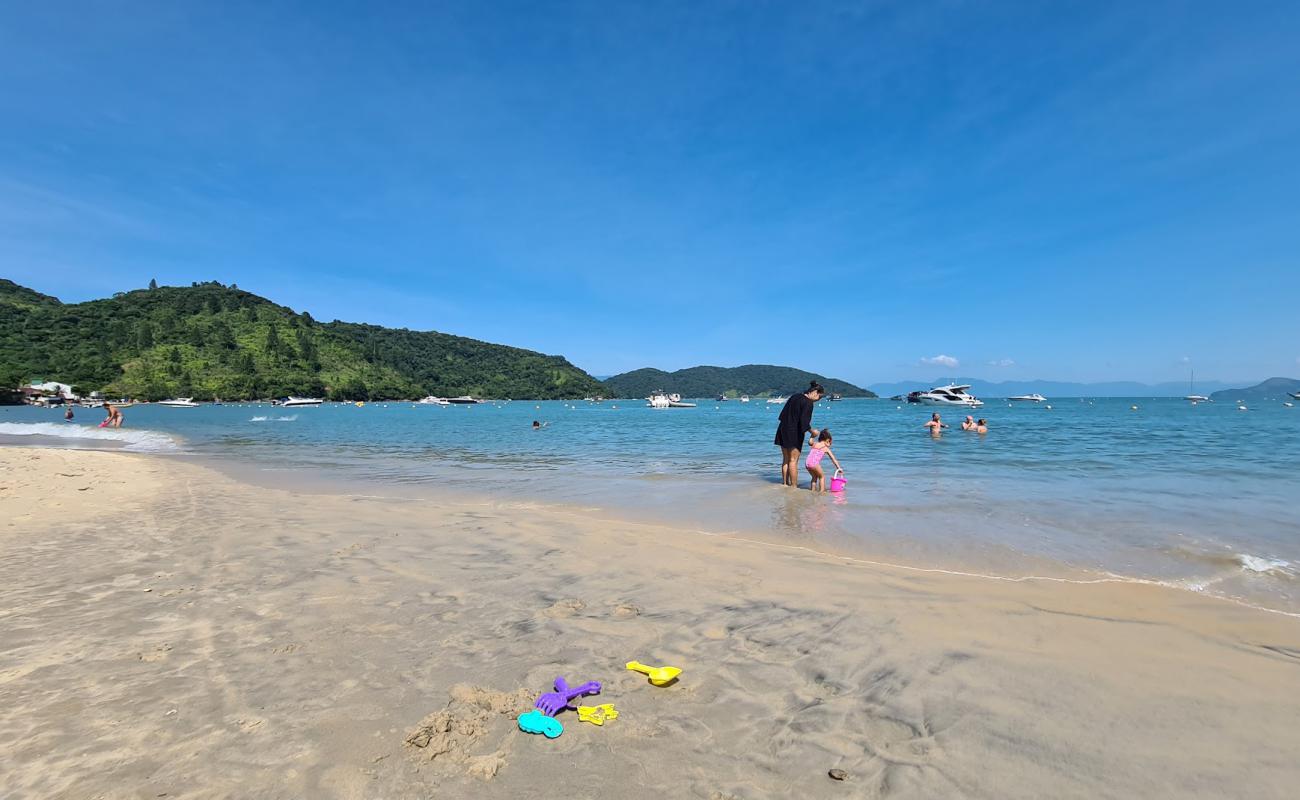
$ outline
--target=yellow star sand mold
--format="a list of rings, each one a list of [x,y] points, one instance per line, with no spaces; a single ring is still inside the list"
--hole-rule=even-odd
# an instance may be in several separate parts
[[[578,706],[577,711],[579,720],[591,723],[600,726],[606,722],[618,718],[618,713],[613,704],[604,704],[596,706]]]

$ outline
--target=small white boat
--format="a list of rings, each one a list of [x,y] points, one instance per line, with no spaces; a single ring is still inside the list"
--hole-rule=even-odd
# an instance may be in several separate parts
[[[741,395],[739,398],[739,402],[746,403],[750,402],[750,399],[748,395]]]
[[[769,397],[766,401],[767,404],[784,404],[790,398],[781,396],[777,396],[775,397]]]
[[[446,406],[452,404],[446,399],[434,396],[428,396],[418,401],[419,404]]]
[[[318,406],[322,404],[323,400],[315,398],[305,398],[293,396],[289,396],[278,403],[282,407],[295,407]]]
[[[1015,401],[1034,402],[1038,403],[1045,402],[1046,398],[1040,394],[1036,393],[1028,394],[1006,398],[1010,401]]]
[[[1209,397],[1199,395],[1194,393],[1194,370],[1190,372],[1189,381],[1189,394],[1183,398],[1193,404],[1197,404],[1201,402],[1211,402]]]
[[[908,397],[909,402],[931,405],[958,406],[973,408],[983,407],[984,402],[967,393],[970,385],[962,385],[950,384],[945,386],[935,387],[926,392],[912,392]]]
[[[467,405],[480,404],[486,402],[486,401],[476,399],[468,395],[452,398],[447,398],[447,402],[450,404],[461,405]]]
[[[197,408],[201,406],[191,398],[186,397],[184,398],[175,398],[159,401],[159,405],[174,408]]]
[[[680,395],[675,393],[671,394],[667,394],[662,391],[658,391],[651,394],[647,399],[648,401],[647,406],[653,408],[695,408],[696,404],[683,401]]]

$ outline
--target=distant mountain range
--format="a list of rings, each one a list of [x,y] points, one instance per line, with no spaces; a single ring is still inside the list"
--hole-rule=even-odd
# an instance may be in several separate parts
[[[1259,400],[1269,399],[1284,400],[1289,400],[1291,393],[1300,393],[1300,379],[1277,377],[1272,377],[1252,387],[1216,391],[1209,395],[1214,401]]]
[[[1153,384],[1126,381],[1086,383],[1037,380],[993,382],[975,378],[961,377],[957,378],[938,378],[932,381],[909,381],[871,384],[869,388],[881,396],[888,397],[950,383],[969,384],[973,395],[980,397],[1003,398],[1022,394],[1039,393],[1049,398],[1058,397],[1182,397],[1189,394],[1187,382],[1168,382]],[[1198,381],[1195,385],[1196,394],[1206,394],[1214,391],[1234,389],[1236,385],[1215,381]]]
[[[817,380],[830,392],[849,397],[876,397],[872,392],[842,380],[830,378],[790,367],[767,365],[746,365],[732,368],[700,366],[679,370],[671,373],[652,368],[645,368],[607,378],[604,382],[607,396],[623,398],[642,398],[660,390],[689,397],[737,396],[741,395],[760,396],[786,395],[807,389],[811,381]]]

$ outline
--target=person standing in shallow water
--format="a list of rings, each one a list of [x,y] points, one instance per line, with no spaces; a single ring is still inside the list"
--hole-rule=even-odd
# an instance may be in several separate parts
[[[806,434],[810,432],[815,436],[819,432],[811,427],[812,414],[814,405],[825,393],[824,389],[817,381],[812,381],[808,390],[801,394],[792,395],[787,401],[780,413],[774,443],[782,449],[782,483],[787,486],[798,486],[799,458]]]

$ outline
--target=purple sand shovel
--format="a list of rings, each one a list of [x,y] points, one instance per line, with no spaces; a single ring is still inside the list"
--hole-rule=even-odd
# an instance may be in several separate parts
[[[571,689],[563,677],[558,677],[555,681],[554,686],[556,691],[542,694],[535,703],[535,707],[548,716],[554,716],[561,711],[567,708],[572,708],[570,701],[580,696],[599,694],[601,690],[601,683],[594,681],[590,681]]]

